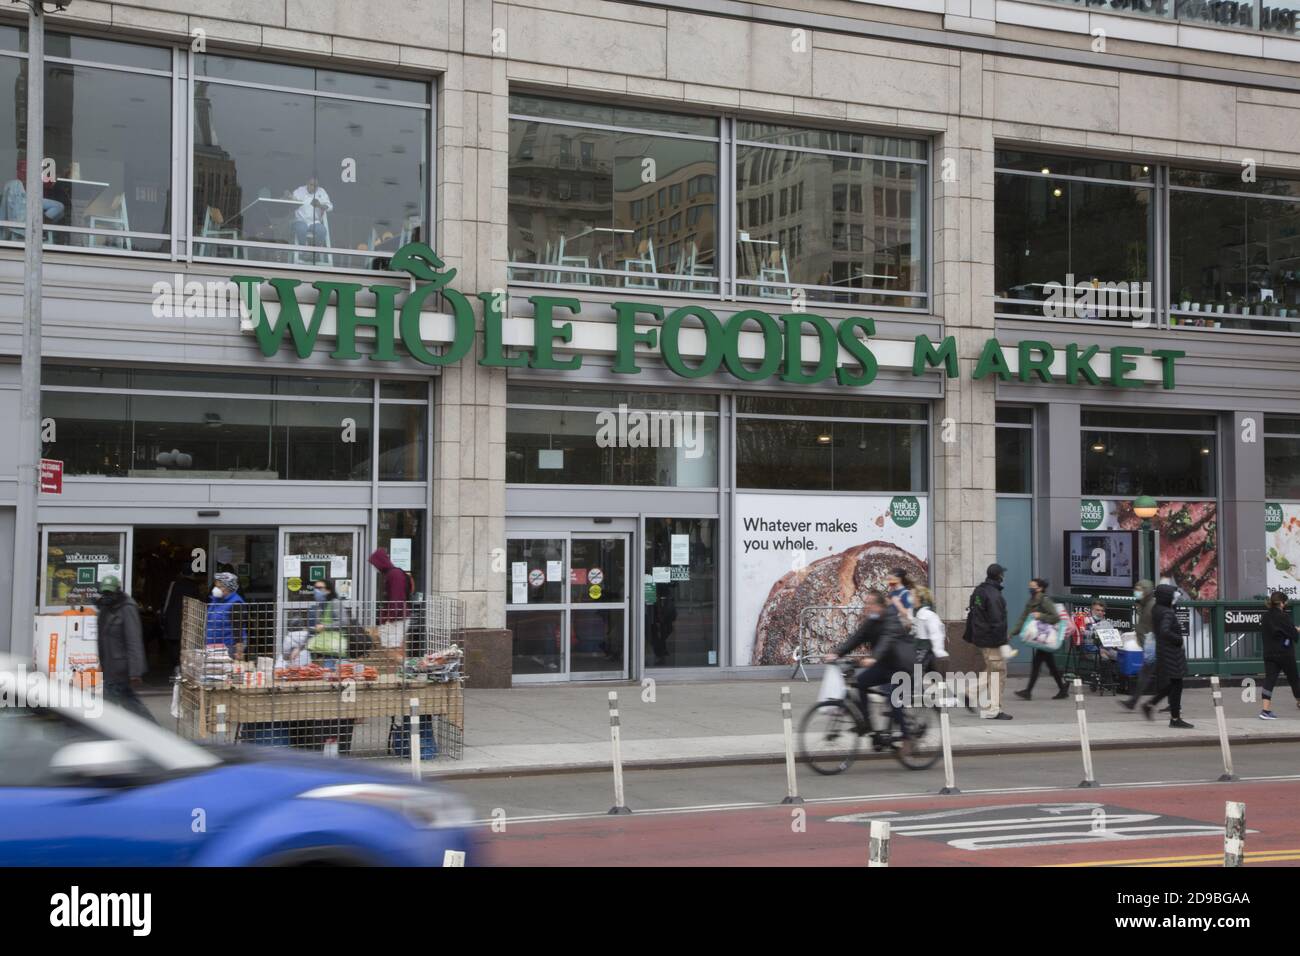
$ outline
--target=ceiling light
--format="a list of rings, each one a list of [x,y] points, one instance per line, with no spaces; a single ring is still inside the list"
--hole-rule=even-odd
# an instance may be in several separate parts
[[[1105,444],[1099,441],[1091,444],[1091,450],[1095,452],[1101,452],[1105,451]]]

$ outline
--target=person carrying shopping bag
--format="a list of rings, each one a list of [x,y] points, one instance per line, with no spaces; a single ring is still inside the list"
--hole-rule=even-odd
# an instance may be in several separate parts
[[[1120,701],[1121,706],[1133,711],[1141,695],[1155,692],[1152,683],[1154,677],[1156,645],[1155,638],[1152,632],[1152,620],[1154,605],[1154,582],[1148,579],[1141,579],[1135,587],[1134,628],[1137,638],[1143,649],[1143,663],[1136,680],[1132,695],[1126,700]]]
[[[1060,615],[1057,607],[1047,595],[1048,582],[1042,578],[1032,578],[1029,583],[1029,598],[1012,632],[1020,636],[1029,623],[1035,626],[1048,625],[1054,630],[1060,628]],[[1068,690],[1056,662],[1053,650],[1034,646],[1030,678],[1026,687],[1015,692],[1017,697],[1029,701],[1041,668],[1045,665],[1057,685],[1058,691],[1052,699],[1057,700],[1068,697]]]

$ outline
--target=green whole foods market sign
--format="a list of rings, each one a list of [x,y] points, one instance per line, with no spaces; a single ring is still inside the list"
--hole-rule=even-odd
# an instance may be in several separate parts
[[[724,371],[743,383],[777,378],[783,382],[809,386],[830,379],[843,386],[862,387],[875,380],[880,364],[869,340],[877,333],[872,318],[844,317],[835,325],[822,316],[797,311],[778,316],[756,309],[744,309],[724,319],[702,305],[689,304],[670,310],[658,303],[612,302],[615,323],[586,323],[590,332],[609,334],[613,373],[639,374],[638,358],[655,351],[669,370],[686,380],[704,378]],[[279,353],[287,338],[301,359],[313,354],[330,306],[334,306],[334,360],[399,361],[398,344],[416,361],[432,366],[454,365],[472,352],[477,336],[472,299],[448,286],[454,275],[428,245],[412,242],[395,252],[389,268],[409,273],[416,284],[399,309],[396,300],[402,286],[321,280],[311,283],[318,297],[306,319],[296,294],[302,280],[241,275],[230,280],[239,287],[261,351],[268,357]],[[1058,347],[1044,341],[1026,340],[1011,346],[990,337],[984,344],[971,378],[1010,381],[1102,385],[1124,388],[1142,387],[1158,377],[1164,389],[1175,388],[1175,362],[1181,351],[1123,346],[1082,348],[1074,343]],[[566,296],[532,296],[531,346],[507,345],[503,309],[507,296],[500,290],[475,295],[484,306],[481,365],[571,371],[582,367],[582,354],[555,354],[577,348],[573,323],[564,319],[581,314],[581,302]],[[911,343],[910,370],[918,378],[931,368],[942,368],[948,378],[958,377],[957,341],[950,335],[937,344],[922,334]],[[422,327],[423,304],[433,295],[441,295],[451,310],[451,333],[436,342],[426,341]],[[273,320],[262,308],[260,287],[268,281],[280,306]],[[357,349],[358,328],[373,330],[373,345],[367,354]],[[364,289],[374,295],[373,313],[358,313],[357,297]],[[1134,375],[1142,358],[1153,359],[1159,374]],[[1108,372],[1094,365],[1104,353]]]
[[[1086,499],[1081,502],[1080,520],[1082,528],[1086,530],[1095,530],[1101,525],[1105,517],[1105,510],[1102,502],[1095,499]]]
[[[913,496],[896,496],[891,499],[889,510],[890,515],[895,524],[903,528],[910,527],[916,523],[920,514],[920,507],[918,499]]]
[[[1274,503],[1266,503],[1265,508],[1265,526],[1266,532],[1272,533],[1277,531],[1281,527],[1283,519],[1283,510],[1280,504]]]

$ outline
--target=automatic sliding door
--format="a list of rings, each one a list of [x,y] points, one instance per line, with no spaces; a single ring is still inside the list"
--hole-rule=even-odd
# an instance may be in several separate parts
[[[625,677],[627,672],[627,535],[573,535],[571,541],[571,567],[569,587],[570,615],[570,672],[586,677]]]

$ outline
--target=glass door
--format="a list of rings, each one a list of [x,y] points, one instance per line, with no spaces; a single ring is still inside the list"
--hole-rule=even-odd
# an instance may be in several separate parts
[[[624,679],[628,672],[628,583],[627,560],[629,536],[625,533],[595,534],[518,534],[507,535],[506,618],[513,637],[513,674],[522,683],[551,679]]]
[[[627,672],[627,534],[574,534],[570,541],[569,614],[570,628],[570,674],[586,678],[624,678]]]
[[[131,594],[132,527],[116,527],[76,528],[47,526],[42,529],[40,603],[42,612],[65,610],[72,607],[94,607],[100,593],[99,583],[109,575],[119,578],[125,593]]]
[[[360,532],[356,529],[341,529],[329,530],[294,528],[280,528],[280,600],[286,602],[311,601],[314,582],[321,580],[330,581],[342,599],[360,599],[360,574],[358,562],[360,551]]]
[[[221,572],[235,573],[239,580],[239,592],[246,602],[273,602],[277,595],[276,568],[277,531],[273,529],[249,530],[220,529],[209,532],[208,588],[203,591],[209,590],[215,574]]]

